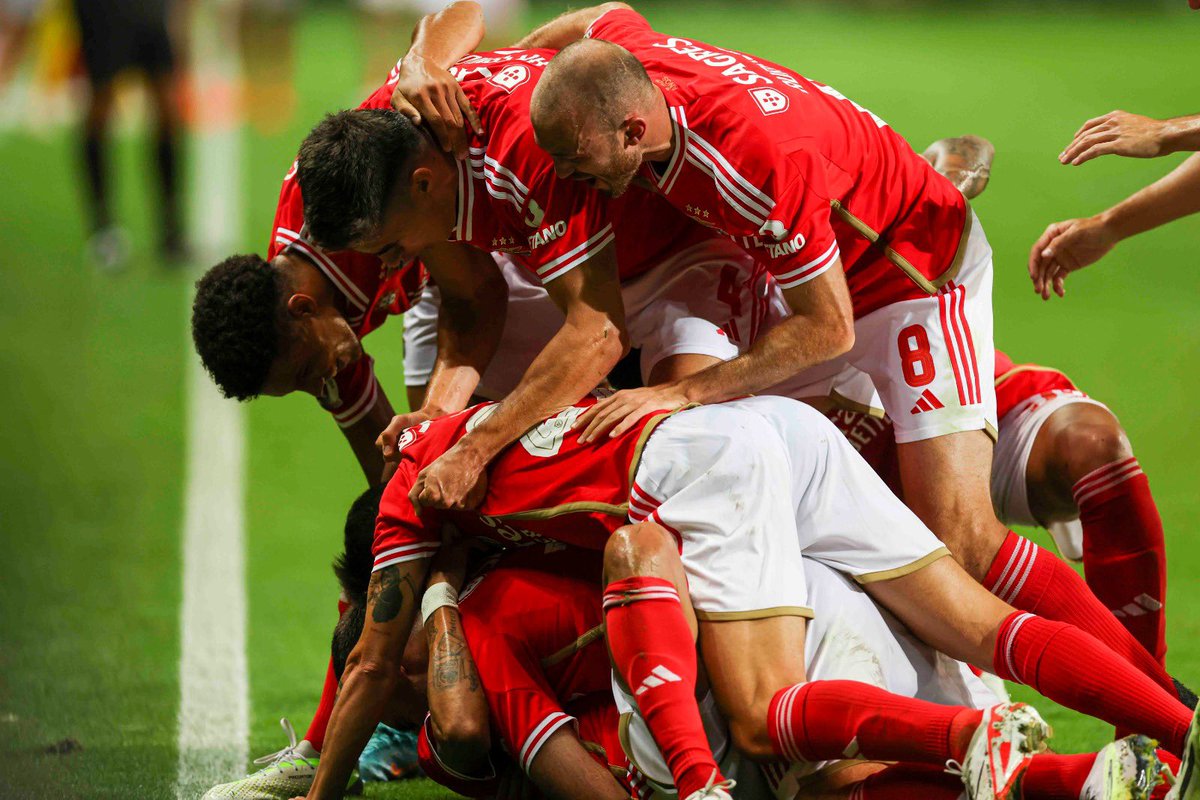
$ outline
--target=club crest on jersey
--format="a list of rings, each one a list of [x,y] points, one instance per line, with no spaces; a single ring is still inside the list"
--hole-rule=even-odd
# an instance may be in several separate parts
[[[493,75],[488,82],[509,93],[530,80],[530,69],[523,64],[514,64],[506,67]]]
[[[788,97],[778,90],[768,87],[749,89],[749,93],[762,113],[766,116],[777,114],[787,110],[789,103]]]

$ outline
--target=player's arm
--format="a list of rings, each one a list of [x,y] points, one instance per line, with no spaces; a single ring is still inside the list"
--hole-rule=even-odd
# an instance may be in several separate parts
[[[536,48],[558,50],[573,42],[584,38],[586,32],[595,20],[608,11],[619,9],[633,10],[630,5],[620,2],[610,2],[595,6],[567,12],[535,29],[513,46],[519,48],[532,49]]]
[[[611,436],[621,435],[648,413],[658,410],[679,408],[692,403],[715,403],[767,389],[806,368],[845,354],[853,345],[855,336],[852,305],[840,260],[835,258],[829,268],[815,278],[782,292],[794,314],[756,340],[746,353],[731,360],[719,363],[684,378],[674,383],[623,391],[603,399],[578,418],[575,426],[584,428],[579,441],[588,442],[611,430]]]
[[[438,316],[437,357],[427,384],[422,408],[394,417],[378,436],[377,444],[385,460],[393,460],[397,455],[396,443],[404,429],[420,422],[461,410],[467,406],[481,376],[492,359],[501,338],[507,311],[508,285],[495,261],[489,254],[464,244],[447,242],[425,250],[420,256],[440,289],[442,299]]]
[[[452,547],[443,547],[434,561],[422,605],[422,612],[429,655],[427,690],[432,731],[437,744],[437,754],[442,764],[460,775],[473,776],[492,772],[488,756],[491,740],[486,696],[467,640],[457,603],[458,593],[464,581],[467,551],[462,544]]]
[[[450,66],[473,51],[483,39],[485,32],[483,13],[479,4],[468,0],[460,0],[422,18],[415,27],[410,48],[402,60],[392,97],[392,107],[409,117],[417,125],[424,123],[428,125],[443,148],[461,160],[467,156],[468,148],[464,120],[480,131],[482,126],[475,111],[456,80],[448,71]]]
[[[1032,247],[1029,259],[1029,273],[1037,293],[1047,300],[1052,291],[1062,298],[1067,275],[1098,261],[1122,240],[1182,217],[1200,212],[1200,153],[1192,155],[1171,173],[1109,209],[1092,217],[1052,223]]]
[[[385,480],[385,462],[376,443],[380,433],[393,419],[394,411],[382,387],[378,387],[375,400],[362,418],[341,429],[370,485],[375,485]]]
[[[483,499],[485,466],[502,450],[536,424],[574,402],[597,386],[629,349],[613,244],[609,244],[582,264],[546,284],[546,291],[566,315],[564,324],[530,365],[521,382],[488,418],[420,473],[415,493],[422,505],[437,508],[469,508],[469,498]]]
[[[922,153],[922,157],[939,173],[948,179],[968,200],[977,197],[986,187],[995,153],[994,146],[986,138],[970,135],[940,139],[934,142]]]
[[[587,752],[572,727],[564,726],[553,733],[543,745],[530,765],[529,774],[537,786],[552,800],[572,800],[583,797],[599,800],[627,800],[628,794],[612,774]]]
[[[1176,152],[1200,151],[1200,114],[1161,120],[1117,110],[1085,122],[1058,158],[1062,164],[1079,165],[1099,156],[1110,154],[1139,158],[1153,158]]]
[[[383,716],[391,698],[404,680],[401,665],[402,655],[416,616],[420,589],[423,585],[429,562],[428,557],[386,566],[373,573],[369,587],[365,625],[359,641],[348,658],[328,728],[318,771],[308,795],[309,800],[341,798],[360,753]]]

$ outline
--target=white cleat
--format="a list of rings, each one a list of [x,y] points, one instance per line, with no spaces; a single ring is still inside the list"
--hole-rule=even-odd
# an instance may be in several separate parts
[[[1020,784],[1031,757],[1044,749],[1046,740],[1051,736],[1051,729],[1034,708],[1024,703],[999,704],[984,711],[983,721],[973,736],[958,774],[962,777],[969,800],[1005,800],[1020,797]],[[958,765],[950,764],[951,772]]]
[[[1166,796],[1166,800],[1200,800],[1200,706],[1193,717],[1185,744],[1182,760],[1178,775],[1172,787]]]
[[[213,787],[203,795],[202,800],[286,800],[307,794],[314,780],[319,762],[319,753],[306,739],[297,743],[294,728],[285,717],[280,722],[289,739],[289,746],[275,753],[256,759],[254,763],[266,766],[239,780]]]
[[[1086,780],[1079,800],[1147,800],[1162,780],[1161,773],[1163,766],[1158,758],[1156,750],[1158,742],[1142,735],[1132,735],[1112,743],[1101,749]]]
[[[736,785],[736,781],[728,779],[714,783],[717,773],[714,771],[707,784],[702,788],[690,794],[685,800],[733,800],[733,797],[729,790],[733,789]]]

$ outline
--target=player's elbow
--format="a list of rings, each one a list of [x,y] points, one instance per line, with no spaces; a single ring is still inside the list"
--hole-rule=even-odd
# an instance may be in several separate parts
[[[853,315],[851,308],[838,309],[831,313],[826,323],[827,337],[827,360],[844,355],[854,347],[856,339]]]
[[[596,321],[592,336],[596,362],[604,367],[605,374],[611,370],[630,350],[630,340],[628,334],[623,325],[607,317],[602,317]]]
[[[487,719],[485,714],[466,713],[440,714],[434,712],[431,716],[433,731],[437,741],[439,754],[454,763],[463,763],[487,751],[490,746],[490,732]]]

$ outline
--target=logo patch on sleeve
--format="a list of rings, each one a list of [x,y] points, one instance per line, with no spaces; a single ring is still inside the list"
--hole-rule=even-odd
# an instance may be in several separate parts
[[[522,64],[514,64],[504,68],[491,77],[488,82],[509,93],[530,80],[530,71],[528,67]]]
[[[773,115],[787,110],[789,103],[789,98],[778,90],[768,87],[760,87],[748,90],[750,94],[764,115]]]

